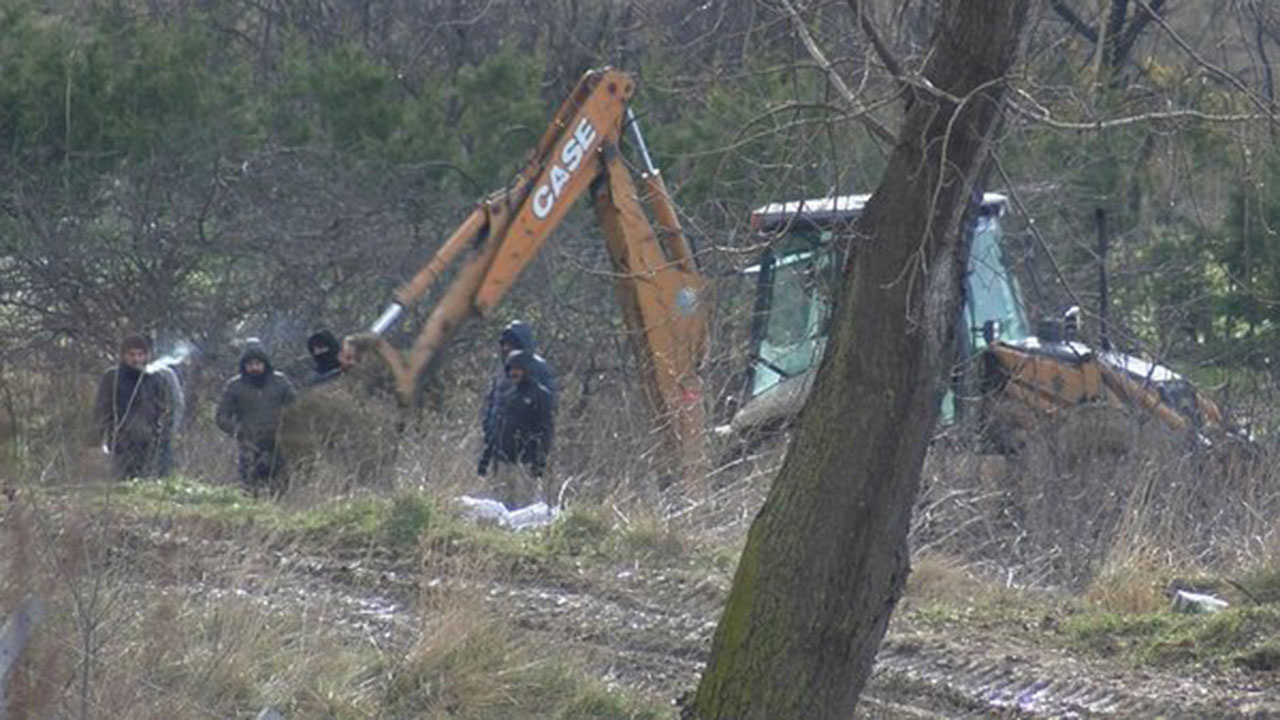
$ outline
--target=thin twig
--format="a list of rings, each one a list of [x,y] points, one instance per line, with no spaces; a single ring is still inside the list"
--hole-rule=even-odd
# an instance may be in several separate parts
[[[891,145],[897,141],[895,135],[867,113],[862,103],[850,89],[829,61],[810,33],[804,22],[790,0],[780,0],[783,6],[791,17],[797,33],[809,54],[819,66],[840,95],[858,114],[857,119],[861,122],[877,137]]]
[[[1030,110],[1010,100],[1008,105],[1020,115],[1056,129],[1078,131],[1093,131],[1097,132],[1144,123],[1189,119],[1218,123],[1240,123],[1260,121],[1275,121],[1274,117],[1268,114],[1256,113],[1246,113],[1219,115],[1192,109],[1182,109],[1167,111],[1158,111],[1091,122],[1073,122],[1057,120],[1050,117],[1047,110],[1041,108],[1039,112]]]
[[[1146,0],[1137,0],[1138,3],[1148,14],[1185,53],[1204,69],[1226,81],[1247,97],[1273,122],[1279,120],[1270,105],[1264,99],[1259,97],[1238,78],[1229,72],[1209,62],[1203,58],[1159,15],[1157,11],[1152,9]]]
[[[883,40],[871,19],[857,0],[847,0],[849,7],[856,17],[863,32],[871,43],[877,55],[890,74],[896,78],[900,77],[904,74],[901,65]]]

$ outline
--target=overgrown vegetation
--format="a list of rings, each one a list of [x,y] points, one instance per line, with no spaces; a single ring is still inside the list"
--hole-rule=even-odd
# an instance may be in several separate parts
[[[1105,655],[1119,655],[1128,662],[1156,666],[1179,666],[1183,668],[1235,666],[1258,672],[1278,670],[1274,629],[1280,618],[1280,609],[1273,605],[1251,607],[1231,608],[1209,615],[1181,615],[1168,612],[1142,614],[1088,613],[1068,619],[1064,628],[1077,646]]]
[[[556,655],[554,647],[534,645],[520,639],[502,619],[478,612],[474,608],[458,607],[431,620],[417,643],[394,673],[387,692],[385,711],[393,716],[424,716],[473,720],[519,717],[554,718],[558,720],[617,719],[645,720],[666,715],[655,707],[648,707],[607,692],[600,683],[588,680],[565,657]]]
[[[51,494],[28,487],[22,499],[8,506],[3,527],[5,546],[30,548],[33,555],[7,558],[1,596],[7,602],[27,590],[50,598],[58,607],[31,650],[29,672],[18,679],[19,695],[35,715],[70,699],[57,689],[58,680],[89,672],[85,691],[100,712],[127,707],[183,718],[197,707],[223,715],[246,714],[271,704],[292,717],[420,716],[464,719],[534,717],[570,720],[668,717],[662,702],[609,689],[576,660],[557,649],[560,640],[523,633],[486,602],[479,587],[451,583],[470,576],[477,584],[556,565],[567,571],[585,560],[608,566],[608,559],[654,557],[648,538],[632,542],[629,532],[598,520],[608,516],[589,507],[567,512],[549,529],[518,534],[474,524],[423,493],[346,499],[294,509],[191,480],[173,479],[161,482],[133,481],[117,488],[63,489]],[[356,575],[348,579],[352,600],[309,589],[295,595],[288,587],[300,578],[261,576],[261,569],[240,547],[270,549],[286,565],[338,562],[356,552],[376,551],[395,567],[420,567],[428,578],[442,571],[451,584],[422,599],[422,629],[403,639],[377,633],[352,641],[372,629],[342,616],[364,585]],[[93,639],[81,651],[91,664],[84,669],[58,647],[88,627]],[[105,604],[97,611],[69,605],[92,585]],[[60,572],[36,583],[21,560],[62,567]],[[116,568],[111,544],[130,546],[129,565]],[[159,592],[139,592],[137,572],[156,577]],[[88,542],[85,563],[61,556],[69,549]],[[146,537],[160,527],[177,541]]]
[[[669,524],[649,515],[630,519],[606,507],[588,504],[571,506],[544,529],[518,533],[464,519],[456,506],[440,507],[441,499],[422,492],[401,492],[388,497],[369,495],[337,499],[308,507],[292,508],[264,500],[254,500],[232,486],[211,485],[183,478],[170,478],[157,481],[132,480],[117,489],[96,487],[85,499],[97,498],[103,491],[113,499],[90,501],[104,502],[131,525],[157,515],[198,521],[205,525],[223,525],[229,533],[248,524],[253,532],[270,537],[275,544],[295,542],[339,548],[377,548],[381,552],[415,555],[419,543],[453,548],[456,552],[479,552],[511,558],[514,562],[607,563],[652,562],[670,566],[688,558],[702,557],[702,549],[694,547]]]
[[[1162,582],[1161,589],[1143,600],[1141,610],[1135,609],[1132,594],[1093,588],[1081,598],[1040,590],[1007,588],[987,580],[976,579],[952,560],[928,556],[915,561],[903,614],[895,623],[968,633],[987,628],[1002,636],[1027,638],[1046,647],[1065,647],[1082,657],[1114,659],[1130,667],[1184,672],[1237,670],[1265,674],[1278,670],[1275,628],[1280,620],[1280,603],[1251,599],[1239,591],[1223,592],[1214,588],[1230,590],[1233,583],[1211,576],[1201,577],[1195,589],[1229,599],[1231,606],[1217,613],[1184,613],[1173,610],[1171,588],[1186,582],[1169,576],[1157,578],[1132,568],[1142,578],[1133,584],[1154,587]],[[1258,571],[1270,577],[1271,571]]]
[[[752,276],[732,272],[754,264],[765,244],[746,227],[749,209],[767,201],[872,190],[888,146],[856,120],[865,113],[892,127],[903,85],[885,75],[856,18],[837,5],[794,3],[868,106],[850,107],[794,36],[790,18],[772,3],[488,2],[478,23],[476,3],[272,4],[12,1],[0,8],[0,218],[0,487],[0,581],[0,615],[33,592],[50,607],[14,687],[29,716],[249,716],[271,703],[291,717],[668,717],[667,700],[616,692],[581,653],[488,611],[484,595],[457,586],[539,579],[554,587],[652,570],[690,581],[683,594],[717,604],[780,450],[656,500],[641,393],[617,309],[608,301],[613,276],[596,228],[573,216],[491,319],[463,328],[424,392],[424,409],[390,440],[388,404],[376,396],[358,419],[346,399],[313,411],[340,430],[378,440],[379,461],[354,469],[348,458],[299,470],[284,502],[248,500],[230,481],[233,446],[211,427],[212,400],[235,366],[235,340],[257,335],[295,379],[308,368],[301,341],[313,328],[360,329],[483,193],[502,187],[583,69],[611,63],[639,74],[636,110],[708,275],[719,278],[707,386],[720,416],[732,408],[745,364]],[[1272,120],[1265,116],[1279,20],[1265,3],[1214,4],[1222,13],[1170,8],[1168,29],[1143,21],[1134,3],[1105,53],[1051,9],[1066,4],[1089,17],[1096,3],[1044,3],[989,189],[1014,196],[1006,244],[1035,317],[1084,304],[1087,338],[1098,337],[1099,267],[1109,270],[1111,340],[1172,365],[1218,396],[1267,452],[1274,444],[1280,313],[1280,200]],[[1144,668],[1275,672],[1280,506],[1274,460],[1232,467],[1168,442],[1083,460],[1048,438],[1000,461],[955,451],[950,429],[932,451],[912,533],[917,553],[907,620],[1014,633]],[[493,369],[495,328],[516,316],[532,322],[563,380],[554,470],[577,498],[550,528],[524,534],[475,525],[457,515],[451,498],[474,490],[475,406]],[[154,333],[163,352],[188,339],[199,349],[187,369],[192,418],[182,437],[182,476],[115,486],[96,485],[104,461],[84,417],[94,381],[124,330]],[[861,2],[908,68],[928,46],[930,3]],[[335,578],[363,592],[400,592],[395,631],[309,585]],[[1171,615],[1168,594],[1176,583],[1229,599],[1231,608],[1214,616]],[[1112,246],[1105,259],[1097,252],[1098,217],[1104,217]],[[1212,125],[1165,113],[1172,108],[1219,115]],[[1169,40],[1176,31],[1202,49],[1197,58]],[[1130,119],[1099,132],[1106,118]]]

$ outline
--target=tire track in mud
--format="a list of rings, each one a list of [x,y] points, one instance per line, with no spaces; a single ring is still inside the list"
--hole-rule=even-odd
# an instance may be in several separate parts
[[[886,637],[860,707],[859,717],[953,717],[1104,718],[1112,717],[1219,718],[1268,717],[1280,711],[1277,697],[1239,697],[1235,707],[1224,707],[1221,701],[1196,699],[1207,692],[1195,679],[1124,672],[1106,665],[1077,660],[1065,651],[1012,644],[993,647],[974,642],[967,645],[935,638],[928,639]],[[719,601],[681,601],[668,592],[639,598],[612,588],[597,594],[588,586],[570,588],[524,583],[495,582],[489,585],[486,600],[525,629],[578,645],[603,658],[602,669],[606,680],[671,699],[695,687],[706,658],[720,605]],[[1144,693],[1144,683],[1157,694]]]
[[[548,587],[523,583],[495,582],[490,587],[485,600],[520,627],[558,642],[567,642],[582,649],[607,682],[672,700],[693,686],[701,671],[715,622],[702,613],[669,603],[659,603],[616,592],[595,592],[589,587]]]
[[[412,563],[367,555],[356,557],[314,556],[295,550],[261,549],[246,559],[244,549],[231,541],[205,542],[200,555],[228,558],[233,571],[219,580],[215,571],[195,592],[234,592],[283,609],[307,606],[368,639],[395,644],[411,639],[421,626],[416,602],[424,587],[478,593],[484,603],[524,630],[582,650],[592,668],[607,682],[672,700],[693,689],[704,664],[724,596],[724,588],[671,574],[620,572],[609,578],[598,573],[555,577],[472,578],[422,577]],[[1158,717],[1177,718],[1280,718],[1280,691],[1209,689],[1195,678],[1123,669],[1106,661],[1079,659],[1063,650],[987,635],[964,637],[971,632],[892,630],[883,643],[857,717],[987,717],[1056,718]],[[244,571],[247,559],[257,570]]]
[[[1235,718],[1274,717],[1280,710],[1277,698],[1258,693],[1253,697],[1237,696],[1233,706],[1218,699],[1197,699],[1208,695],[1206,688],[1193,679],[1130,671],[1124,672],[1075,659],[1066,653],[1050,649],[1005,647],[1003,652],[989,648],[961,648],[951,642],[935,641],[923,644],[917,640],[888,637],[880,649],[871,687],[900,685],[929,693],[966,699],[985,712],[1008,717],[1051,718],[1161,717],[1166,718]]]
[[[1105,661],[1081,660],[1065,650],[1006,640],[994,644],[960,637],[920,636],[909,631],[886,637],[860,706],[859,717],[911,717],[1125,718],[1144,717],[1185,718],[1247,718],[1280,717],[1280,692],[1240,691],[1228,700],[1221,687],[1211,691],[1198,678],[1123,669]],[[706,658],[722,600],[710,597],[702,586],[667,582],[664,591],[655,592],[642,582],[630,587],[593,588],[589,580],[573,588],[525,582],[496,582],[489,585],[487,600],[522,627],[580,645],[613,660],[605,678],[641,690],[672,699],[695,687]]]

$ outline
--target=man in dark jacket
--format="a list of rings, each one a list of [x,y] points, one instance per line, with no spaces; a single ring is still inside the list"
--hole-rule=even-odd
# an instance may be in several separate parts
[[[216,413],[216,421],[219,428],[237,441],[239,448],[239,474],[242,486],[256,497],[265,489],[274,497],[281,496],[287,485],[285,460],[277,442],[283,409],[295,399],[295,390],[284,375],[273,370],[268,354],[260,345],[250,343],[241,356],[238,375],[228,381],[224,388]]]
[[[499,339],[501,364],[490,383],[484,402],[481,416],[483,436],[486,446],[495,442],[494,435],[498,426],[501,407],[501,399],[511,386],[507,369],[507,360],[511,353],[521,350],[530,354],[533,380],[547,389],[550,394],[552,411],[555,407],[557,398],[557,385],[554,370],[546,360],[535,352],[535,343],[532,328],[518,319],[508,325],[502,332]]]
[[[526,351],[516,351],[509,356],[507,364],[509,385],[501,395],[498,422],[492,441],[486,443],[477,471],[482,477],[488,472],[490,463],[495,463],[493,485],[501,501],[511,509],[520,508],[547,497],[542,484],[554,434],[552,397],[550,391],[536,380],[534,374],[537,363],[534,355]]]
[[[171,411],[169,397],[164,383],[154,375],[145,372],[150,353],[150,343],[144,336],[134,334],[125,337],[120,345],[118,365],[106,371],[99,382],[95,405],[95,419],[106,449],[112,455],[114,473],[117,479],[149,476]]]
[[[340,360],[341,345],[333,333],[327,330],[319,330],[310,336],[307,341],[308,352],[314,363],[314,369],[305,386],[312,387],[324,384],[338,378],[342,375],[343,370]]]

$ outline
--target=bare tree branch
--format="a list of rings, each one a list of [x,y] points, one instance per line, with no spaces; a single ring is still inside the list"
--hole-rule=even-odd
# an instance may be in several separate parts
[[[1111,60],[1113,69],[1118,67],[1127,60],[1129,54],[1138,37],[1155,16],[1164,9],[1165,0],[1152,0],[1149,9],[1144,3],[1141,7],[1142,12],[1136,13],[1116,42]]]
[[[1274,123],[1278,120],[1273,110],[1268,103],[1245,85],[1239,78],[1227,71],[1211,63],[1202,57],[1156,12],[1146,0],[1137,0],[1138,3],[1180,48],[1199,65],[1206,70],[1224,80],[1247,97]]]
[[[883,40],[871,19],[857,0],[847,0],[850,9],[858,19],[861,29],[871,43],[877,55],[893,77],[901,77],[903,73],[901,65],[888,46]]]
[[[842,98],[852,107],[858,120],[864,124],[873,135],[890,144],[897,142],[894,134],[867,113],[863,104],[847,85],[826,57],[812,36],[790,0],[781,0],[783,6],[791,17],[797,33],[809,54],[823,71]]]
[[[1163,121],[1190,119],[1216,123],[1239,123],[1276,120],[1270,113],[1213,114],[1193,109],[1185,109],[1151,112],[1091,122],[1076,122],[1056,120],[1049,116],[1048,112],[1044,107],[1035,112],[1010,100],[1011,107],[1020,115],[1055,129],[1081,131],[1100,131],[1139,124]]]
[[[1027,226],[1031,234],[1045,254],[1055,275],[1068,295],[1076,306],[1087,312],[1086,306],[1079,297],[1045,239],[1034,222],[1030,222]],[[1004,184],[1017,212],[1026,218],[1034,218],[1023,203],[1019,192],[1003,165],[1000,153],[993,151],[991,155],[992,163]]]
[[[1098,31],[1086,22],[1075,13],[1073,9],[1062,0],[1049,0],[1050,5],[1060,17],[1064,20],[1079,34],[1094,44],[1098,42]]]
[[[1266,98],[1270,103],[1275,103],[1274,82],[1271,64],[1266,51],[1265,36],[1266,23],[1257,1],[1249,3],[1249,10],[1255,21],[1255,34],[1254,41],[1261,63],[1264,80],[1264,90]]]

